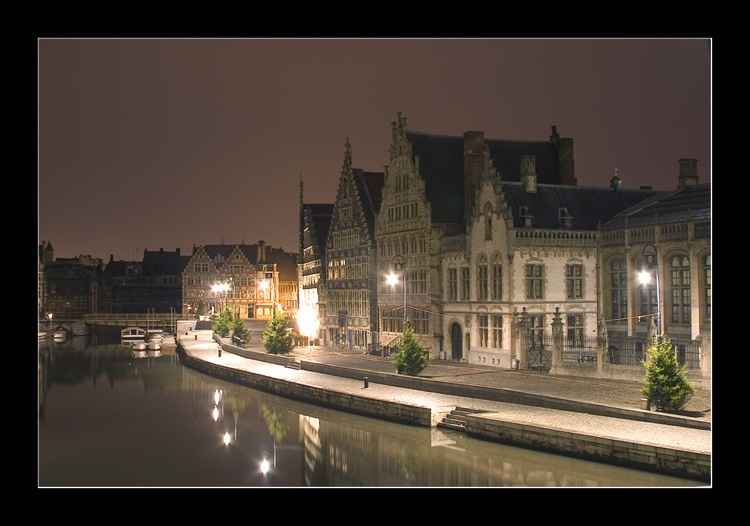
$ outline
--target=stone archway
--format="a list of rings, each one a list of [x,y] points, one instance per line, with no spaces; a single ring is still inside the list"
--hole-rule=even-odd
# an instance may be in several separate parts
[[[460,361],[463,357],[462,345],[463,339],[463,332],[461,326],[457,323],[453,323],[450,328],[451,340],[451,347],[452,351],[451,355],[451,359],[456,361]]]

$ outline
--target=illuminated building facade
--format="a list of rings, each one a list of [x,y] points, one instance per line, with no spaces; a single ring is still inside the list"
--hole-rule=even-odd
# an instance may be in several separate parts
[[[298,285],[296,263],[284,250],[267,246],[263,240],[253,245],[240,244],[236,245],[219,244],[195,247],[192,255],[182,274],[183,315],[193,316],[197,314],[209,315],[218,312],[224,305],[241,319],[269,320],[275,313],[285,312],[293,316],[298,306]],[[220,289],[215,285],[227,285]]]

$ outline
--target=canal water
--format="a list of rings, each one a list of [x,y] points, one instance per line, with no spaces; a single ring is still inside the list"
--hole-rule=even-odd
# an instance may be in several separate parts
[[[700,486],[694,481],[538,452],[465,437],[454,432],[401,425],[314,406],[221,381],[184,367],[173,347],[137,355],[121,344],[77,337],[65,343],[39,343],[38,428],[38,486],[43,487],[667,487]]]

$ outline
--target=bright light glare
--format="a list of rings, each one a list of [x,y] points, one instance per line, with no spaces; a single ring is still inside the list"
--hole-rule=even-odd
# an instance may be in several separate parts
[[[230,442],[230,436],[227,430],[224,435],[223,439],[225,446],[228,446]]]
[[[316,313],[311,307],[303,306],[298,312],[296,316],[301,335],[311,338],[316,337],[319,326],[319,321]]]
[[[651,280],[651,276],[649,272],[644,271],[639,273],[638,278],[641,284],[648,284]]]
[[[215,405],[218,405],[220,401],[221,394],[220,390],[216,389],[214,395],[214,399]]]
[[[212,286],[212,291],[215,292],[220,292],[227,291],[229,287],[229,285],[225,283],[223,284],[217,284]]]
[[[260,466],[262,474],[265,475],[269,472],[270,469],[270,465],[267,459],[263,459]]]
[[[214,408],[212,412],[212,417],[214,421],[218,421],[219,413],[219,411],[217,407],[214,407]]]
[[[398,283],[398,276],[392,273],[388,275],[387,279],[387,283],[392,286]]]

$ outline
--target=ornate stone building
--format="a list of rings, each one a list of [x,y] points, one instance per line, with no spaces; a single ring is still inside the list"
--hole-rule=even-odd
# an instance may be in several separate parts
[[[665,333],[677,345],[680,360],[692,370],[701,371],[704,378],[710,376],[711,328],[711,185],[698,183],[697,159],[680,159],[676,190],[662,192],[618,214],[601,228],[601,263],[600,284],[602,295],[601,308],[611,346],[616,351],[611,358],[614,363],[628,363],[620,344],[626,337],[645,342],[653,332]],[[643,342],[636,356],[642,354]]]
[[[352,167],[350,143],[347,139],[344,159],[326,243],[325,256],[325,297],[322,302],[324,311],[320,319],[324,342],[330,345],[366,350],[371,345],[377,347],[378,340],[377,299],[377,260],[375,230],[375,218],[379,208],[383,179],[383,173],[366,172]]]
[[[194,248],[193,253],[182,274],[183,315],[193,316],[198,312],[208,315],[217,312],[224,304],[241,319],[269,320],[273,314],[282,311],[294,313],[298,307],[298,280],[296,264],[284,250],[267,246],[263,240],[254,245],[205,245]],[[215,285],[227,285],[222,289],[216,289]]]
[[[308,232],[301,245],[313,261],[324,261],[320,302],[327,343],[357,347],[369,342],[385,349],[397,345],[406,319],[431,359],[457,360],[505,368],[539,367],[567,374],[572,363],[576,374],[623,376],[606,367],[625,363],[618,336],[630,338],[655,330],[644,321],[656,312],[664,312],[663,330],[670,336],[700,341],[701,369],[710,350],[710,185],[698,185],[695,160],[681,159],[679,190],[623,189],[617,176],[596,187],[577,186],[572,139],[560,137],[555,126],[548,140],[532,141],[486,139],[483,132],[467,132],[460,136],[433,135],[409,130],[401,113],[393,124],[389,163],[384,168],[379,204],[364,199],[368,187],[364,171],[352,169],[349,141],[324,252],[317,256]],[[649,255],[659,272],[660,294],[635,282],[635,271]],[[626,362],[640,366],[643,345]],[[310,208],[302,227],[309,228],[315,223]],[[367,333],[366,299],[371,304],[368,341]],[[685,364],[691,351],[685,346]]]

